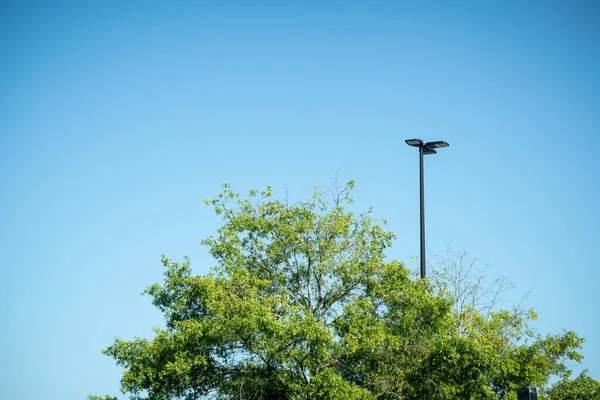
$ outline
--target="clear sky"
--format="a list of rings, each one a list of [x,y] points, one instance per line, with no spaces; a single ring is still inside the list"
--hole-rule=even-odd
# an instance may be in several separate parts
[[[0,385],[3,398],[15,400],[44,399],[76,400],[91,394],[118,394],[120,368],[99,352],[117,337],[151,336],[151,326],[162,325],[162,316],[140,292],[147,286],[162,279],[161,253],[178,260],[190,254],[195,273],[206,273],[213,262],[199,241],[214,232],[220,222],[201,201],[217,194],[223,181],[239,191],[273,185],[276,196],[306,199],[315,185],[327,189],[336,171],[357,182],[356,210],[373,206],[376,216],[385,217],[399,237],[389,255],[417,268],[411,258],[419,253],[418,153],[404,139],[446,140],[451,146],[425,159],[428,258],[443,255],[446,242],[482,261],[492,275],[506,274],[518,287],[505,298],[509,306],[529,292],[525,305],[536,309],[541,319],[534,324],[539,333],[557,333],[566,327],[586,337],[584,366],[600,380],[599,296],[600,185],[600,6],[596,1],[343,1],[168,1],[0,2],[0,249],[3,256],[0,299]]]

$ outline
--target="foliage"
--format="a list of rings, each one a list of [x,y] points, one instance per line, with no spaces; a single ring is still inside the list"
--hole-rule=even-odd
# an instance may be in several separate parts
[[[548,400],[596,400],[600,399],[600,382],[596,381],[587,374],[587,370],[584,370],[576,379],[570,380],[567,378],[559,382],[548,392]]]
[[[544,337],[536,336],[527,325],[536,314],[518,309],[485,313],[472,309],[457,327],[452,297],[440,295],[428,281],[418,280],[398,261],[387,261],[385,253],[395,236],[368,212],[356,215],[348,210],[352,181],[327,202],[318,190],[309,201],[291,205],[273,199],[270,187],[259,193],[253,190],[245,200],[226,186],[217,198],[206,201],[224,221],[216,236],[203,240],[218,264],[205,276],[193,276],[189,259],[180,264],[164,257],[165,282],[151,286],[144,292],[153,297],[153,304],[165,314],[165,329],[156,328],[154,339],[117,340],[103,351],[124,368],[121,390],[133,399],[198,399],[205,396],[222,399],[515,399],[515,389],[529,385],[545,386],[551,376],[568,377],[567,360],[579,360],[582,339],[570,332]]]

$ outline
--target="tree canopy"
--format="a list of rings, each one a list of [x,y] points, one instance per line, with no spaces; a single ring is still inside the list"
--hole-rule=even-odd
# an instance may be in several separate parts
[[[165,282],[152,285],[145,292],[165,316],[165,327],[155,329],[154,339],[117,340],[103,351],[124,368],[120,389],[132,399],[416,399],[516,399],[516,388],[538,386],[552,400],[572,397],[559,397],[580,379],[597,393],[597,382],[585,374],[571,382],[568,362],[581,360],[582,338],[570,331],[544,336],[535,334],[527,323],[537,317],[533,311],[520,309],[479,311],[475,306],[456,308],[456,292],[417,278],[399,261],[386,259],[386,249],[391,246],[395,234],[385,229],[385,221],[374,218],[371,210],[357,215],[350,211],[352,181],[327,200],[326,195],[316,190],[310,200],[291,205],[273,198],[270,187],[263,191],[251,191],[245,199],[226,186],[217,197],[206,201],[224,221],[216,235],[203,240],[217,263],[206,276],[193,275],[189,258],[180,263],[164,257]],[[559,380],[553,388],[549,382]]]

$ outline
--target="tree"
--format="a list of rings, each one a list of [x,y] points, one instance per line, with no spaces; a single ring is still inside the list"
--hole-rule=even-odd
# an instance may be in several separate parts
[[[537,314],[532,310],[523,309],[520,304],[509,310],[497,310],[498,303],[503,293],[515,286],[504,276],[489,279],[485,271],[478,267],[477,260],[472,260],[465,251],[455,252],[448,244],[447,251],[449,257],[438,261],[430,276],[435,294],[448,300],[452,305],[452,317],[454,321],[454,337],[467,338],[471,345],[477,345],[479,349],[488,354],[484,357],[491,362],[492,368],[486,368],[486,377],[498,398],[512,397],[516,388],[528,386],[538,386],[542,391],[542,398],[549,392],[555,393],[550,399],[570,399],[574,397],[561,395],[549,382],[551,377],[557,377],[561,379],[560,385],[571,388],[575,384],[568,379],[571,373],[564,361],[580,361],[583,357],[576,350],[581,348],[583,340],[573,332],[566,331],[559,335],[549,336],[534,335],[527,322],[537,319]],[[590,382],[600,383],[588,377],[590,381],[583,387],[592,387]]]
[[[600,383],[592,378],[587,374],[587,370],[585,370],[574,380],[564,379],[552,387],[548,393],[548,400],[596,400],[600,399]]]
[[[90,397],[89,395],[87,400],[117,400],[117,398],[116,397],[108,396],[110,395],[104,396],[95,396],[91,395]]]
[[[436,265],[432,265],[430,276],[435,294],[445,298],[452,303],[452,312],[456,325],[456,334],[460,336],[468,333],[471,321],[479,316],[489,320],[492,311],[496,309],[501,298],[505,292],[514,288],[514,284],[506,277],[502,275],[490,279],[485,270],[479,267],[477,259],[472,259],[465,250],[457,252],[447,243],[446,248],[447,258],[438,258]],[[514,310],[524,314],[519,304]]]
[[[271,187],[259,193],[253,190],[245,200],[226,186],[218,197],[206,201],[224,221],[216,236],[203,240],[218,264],[205,276],[193,276],[189,259],[180,264],[163,256],[165,283],[152,285],[145,291],[165,316],[165,329],[156,328],[154,339],[117,340],[103,352],[124,367],[121,390],[133,399],[197,399],[205,397],[224,399],[481,399],[511,398],[511,391],[526,384],[544,385],[551,375],[565,372],[565,360],[577,360],[581,339],[571,332],[545,337],[535,337],[526,325],[529,314],[491,311],[488,318],[473,310],[470,319],[457,331],[452,299],[437,294],[430,282],[419,280],[400,262],[386,259],[385,253],[395,235],[384,228],[385,222],[373,218],[371,210],[358,216],[348,210],[353,181],[335,192],[333,201],[327,203],[322,192],[316,191],[311,200],[292,205],[272,199]]]

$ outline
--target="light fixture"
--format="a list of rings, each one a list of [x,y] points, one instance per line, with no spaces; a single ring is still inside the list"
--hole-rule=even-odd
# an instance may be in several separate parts
[[[419,147],[423,145],[423,141],[419,139],[410,139],[405,141],[408,145],[415,147]]]
[[[426,147],[435,148],[439,148],[448,147],[449,145],[447,142],[443,141],[436,141],[432,142],[429,142],[424,145]]]

